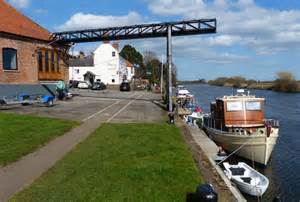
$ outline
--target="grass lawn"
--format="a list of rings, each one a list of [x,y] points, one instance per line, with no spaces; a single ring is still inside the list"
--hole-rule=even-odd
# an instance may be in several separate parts
[[[93,134],[47,172],[32,185],[12,198],[11,201],[94,201],[156,201],[185,201],[187,194],[195,191],[196,187],[201,181],[201,177],[186,146],[178,128],[164,124],[104,124]]]
[[[63,134],[77,124],[76,122],[69,121],[49,118],[45,118],[30,116],[12,114],[0,113],[0,166],[3,166],[7,164],[17,160],[21,157],[32,152],[52,139]]]

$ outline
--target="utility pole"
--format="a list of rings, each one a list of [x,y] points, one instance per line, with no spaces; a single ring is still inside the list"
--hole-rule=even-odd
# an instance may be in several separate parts
[[[161,73],[160,86],[160,91],[162,95],[163,91],[163,70],[164,72],[163,68],[163,64],[164,66],[163,61],[163,56],[162,54],[161,63]]]
[[[169,112],[170,114],[173,110],[172,99],[172,28],[171,26],[173,25],[168,25],[167,43],[167,54],[168,72],[168,94]]]

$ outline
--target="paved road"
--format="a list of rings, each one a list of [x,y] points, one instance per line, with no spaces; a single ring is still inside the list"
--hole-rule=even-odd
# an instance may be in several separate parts
[[[36,151],[24,157],[18,161],[0,169],[0,201],[7,201],[12,195],[28,186],[50,168],[67,153],[72,150],[75,146],[86,138],[104,122],[162,122],[162,116],[166,114],[158,107],[150,101],[159,97],[157,95],[143,92],[132,92],[128,93],[112,92],[101,93],[93,93],[83,92],[72,100],[64,102],[59,102],[56,106],[49,108],[33,106],[21,107],[16,107],[5,111],[10,112],[14,112],[22,114],[33,114],[43,116],[62,118],[81,121],[82,123],[79,127],[75,128],[64,135],[55,139]]]
[[[130,105],[111,121],[116,122],[157,122],[161,121],[162,111],[152,103],[152,100],[160,99],[160,95],[146,92],[130,92],[108,91],[99,91],[79,90],[77,89],[73,92],[78,95],[71,100],[65,101],[58,101],[54,107],[49,108],[42,106],[35,105],[31,106],[22,106],[18,105],[0,110],[0,112],[11,112],[15,113],[51,117],[81,121],[85,120],[96,112],[99,112],[114,103],[116,103],[113,108],[116,109],[123,106],[123,103],[134,100]],[[113,109],[104,111],[108,118],[114,113]]]

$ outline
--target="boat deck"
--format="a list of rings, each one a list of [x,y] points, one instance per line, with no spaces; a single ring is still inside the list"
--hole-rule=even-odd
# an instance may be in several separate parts
[[[188,109],[186,108],[178,108],[177,112],[179,116],[189,115],[193,113]]]

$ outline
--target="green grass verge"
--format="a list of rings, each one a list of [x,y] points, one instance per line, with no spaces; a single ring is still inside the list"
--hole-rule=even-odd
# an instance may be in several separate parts
[[[65,133],[77,124],[76,122],[69,121],[57,119],[36,117],[32,116],[11,114],[5,113],[0,113],[0,166],[6,165],[17,160],[21,157],[32,152],[46,143],[50,140]]]
[[[185,201],[187,194],[195,191],[196,186],[202,181],[191,155],[186,146],[178,128],[164,124],[104,124],[93,134],[70,153],[40,178],[31,186],[12,198],[11,201],[36,201],[40,202],[47,201],[139,201]]]

